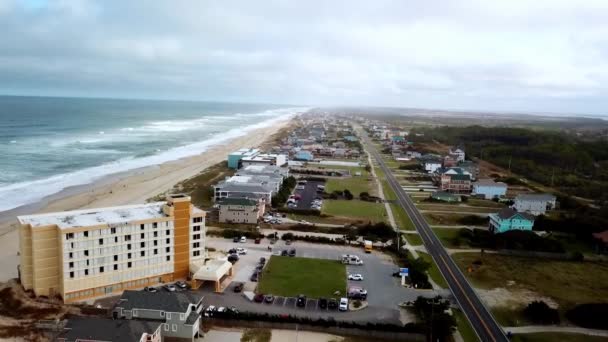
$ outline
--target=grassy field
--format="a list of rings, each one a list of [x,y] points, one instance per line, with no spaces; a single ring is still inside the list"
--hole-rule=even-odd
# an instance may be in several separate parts
[[[432,257],[429,254],[421,252],[418,252],[419,256],[431,264],[431,266],[428,271],[430,277],[435,283],[444,288],[448,288],[448,284],[444,278],[441,274],[437,266],[433,261]]]
[[[413,223],[410,218],[402,207],[394,203],[391,203],[390,205],[393,216],[397,224],[401,230],[409,230],[407,231],[415,230]]]
[[[479,254],[457,253],[453,255],[455,261],[475,286],[488,289],[506,286],[506,281],[513,280],[519,286],[552,298],[566,308],[579,303],[605,301],[608,296],[608,264],[604,263],[566,261],[519,257],[490,254],[483,255],[482,264],[480,268],[469,274],[466,270],[474,261],[480,258]]]
[[[324,217],[312,215],[306,215],[290,213],[286,216],[293,220],[299,221],[302,220],[313,223],[337,224],[341,225],[351,223],[357,221],[356,219],[340,217]]]
[[[473,198],[469,198],[469,200],[465,203],[470,206],[485,207],[490,207],[501,208],[505,207],[505,204],[492,201],[492,200],[477,199]]]
[[[498,212],[500,210],[497,208],[491,208],[469,207],[459,205],[439,204],[433,204],[426,202],[422,202],[417,205],[418,209],[422,210],[431,211],[447,211],[455,213],[459,213],[463,214],[470,213],[485,213],[485,214]]]
[[[336,260],[331,260],[291,257],[272,256],[267,266],[264,270],[259,283],[257,291],[261,293],[285,296],[295,296],[303,294],[313,298],[326,297],[332,297],[335,291],[339,291],[343,294],[346,290],[346,266]]]
[[[458,220],[470,215],[472,214],[458,214],[436,213],[426,213],[422,213],[429,225],[456,225],[460,226],[464,225]],[[487,222],[479,225],[477,226],[487,226]],[[471,224],[466,226],[472,226]]]
[[[580,334],[570,333],[542,332],[544,333],[538,333],[520,334],[514,335],[511,339],[511,341],[516,342],[545,342],[549,341],[572,342],[577,342],[581,341],[592,342],[604,342],[608,341],[608,338],[599,336],[593,336]]]
[[[377,222],[386,221],[387,217],[385,209],[383,204],[376,203],[357,200],[325,200],[323,204],[322,211],[324,214],[341,217],[350,217],[368,221]]]
[[[365,167],[360,167],[339,165],[335,165],[311,166],[313,165],[308,163],[307,168],[313,169],[326,170],[349,170],[353,176],[355,172],[361,172],[361,176],[359,177],[367,177],[368,173],[365,169]]]
[[[448,248],[466,248],[469,246],[465,245],[455,244],[455,240],[459,235],[461,229],[453,228],[432,228],[432,229],[445,247]],[[465,229],[467,228],[462,228]]]
[[[479,340],[476,334],[463,312],[457,309],[452,309],[452,311],[456,320],[458,329],[462,337],[464,342],[474,342]]]
[[[371,182],[367,180],[367,177],[359,176],[353,176],[353,177],[341,179],[328,179],[325,186],[325,192],[330,193],[334,191],[342,191],[347,189],[354,195],[352,196],[358,197],[361,192],[370,192],[370,184]]]
[[[413,246],[418,246],[423,244],[423,242],[419,234],[404,234],[405,237],[409,244]]]

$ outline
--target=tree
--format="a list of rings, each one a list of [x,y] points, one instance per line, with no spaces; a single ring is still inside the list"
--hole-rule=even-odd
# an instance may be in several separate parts
[[[288,232],[288,233],[283,234],[281,237],[281,239],[285,241],[290,240],[294,240],[294,236],[295,237],[293,233]]]
[[[345,189],[343,192],[343,196],[348,200],[352,200],[354,197],[350,191],[351,190]]]
[[[439,340],[443,341],[450,337],[451,337],[453,331],[456,326],[456,322],[454,318],[446,312],[450,304],[448,300],[444,300],[440,295],[434,298],[427,298],[419,296],[414,302],[413,307],[414,312],[427,328],[427,336],[431,341]]]
[[[523,312],[525,317],[534,323],[539,324],[559,324],[560,320],[558,310],[554,309],[550,307],[543,301],[533,301],[527,305]]]
[[[364,200],[368,200],[370,196],[368,192],[361,192],[359,195],[359,197],[360,199],[366,201]]]
[[[365,167],[365,169],[367,172],[371,172],[371,167],[368,163]]]

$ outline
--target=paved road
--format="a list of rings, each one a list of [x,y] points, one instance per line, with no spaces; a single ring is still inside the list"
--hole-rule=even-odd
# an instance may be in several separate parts
[[[478,297],[474,290],[445,249],[422,215],[417,209],[412,201],[396,180],[390,169],[386,165],[383,159],[369,139],[365,132],[360,131],[367,148],[383,170],[389,184],[398,197],[397,203],[402,206],[411,219],[422,239],[427,250],[432,257],[448,284],[453,294],[481,341],[509,341],[500,326]]]
[[[321,196],[317,191],[317,185],[324,185],[325,182],[319,181],[312,181],[308,180],[304,187],[306,187],[302,190],[295,190],[295,194],[299,194],[301,197],[297,204],[297,210],[311,210],[312,201],[316,198]]]

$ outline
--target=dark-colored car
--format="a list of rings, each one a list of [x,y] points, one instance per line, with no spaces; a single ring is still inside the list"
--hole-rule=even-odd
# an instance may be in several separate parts
[[[239,256],[236,254],[232,254],[228,256],[227,260],[233,264],[237,262],[239,260]]]
[[[285,243],[287,245],[291,245],[292,243],[292,241],[290,240],[286,240]]]
[[[237,254],[237,249],[235,248],[233,248],[229,250],[228,253],[229,254]]]
[[[240,238],[238,237],[234,237],[233,240],[233,242],[238,243],[240,240]]]
[[[258,273],[256,272],[254,272],[250,278],[251,281],[253,282],[257,282],[258,280]]]
[[[240,282],[236,284],[234,288],[234,292],[237,293],[242,292],[242,291],[244,287],[244,283]]]
[[[319,307],[322,309],[326,309],[328,305],[328,300],[325,298],[320,298],[318,304],[319,302]]]
[[[295,249],[291,249],[289,252],[289,256],[291,257],[295,257],[296,255],[296,251]]]
[[[261,264],[265,264],[266,260],[266,259],[265,257],[261,257],[259,260],[260,265]]]
[[[255,270],[257,271],[255,272],[261,272],[263,270],[264,266],[263,264],[259,264],[260,265],[257,265]]]
[[[261,239],[260,238],[256,238],[254,241],[255,244],[260,244],[261,243]]]
[[[288,256],[288,251],[286,250],[282,250],[281,252],[281,256]]]
[[[334,298],[330,298],[328,302],[328,308],[333,310],[337,309],[338,305],[338,303],[336,299]]]
[[[149,292],[155,293],[158,292],[158,289],[154,287],[146,287],[145,286],[144,291]]]
[[[275,299],[273,295],[266,295],[264,299],[265,302],[268,303],[272,303],[274,300]]]
[[[305,307],[306,305],[307,297],[303,295],[299,295],[297,298],[296,305],[299,307]]]
[[[263,302],[265,297],[264,294],[263,294],[259,293],[261,294],[256,294],[254,297],[254,301],[258,303],[262,303]]]

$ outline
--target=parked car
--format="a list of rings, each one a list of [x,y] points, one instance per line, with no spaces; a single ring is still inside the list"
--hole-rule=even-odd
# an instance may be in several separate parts
[[[265,257],[261,257],[259,260],[260,265],[261,264],[265,264],[266,260],[266,259]]]
[[[261,239],[260,238],[256,238],[254,241],[255,244],[260,244],[261,243]]]
[[[246,255],[247,253],[247,249],[243,248],[240,248],[240,247],[236,249],[236,253],[239,255]]]
[[[259,293],[254,296],[254,301],[258,303],[262,303],[263,302],[265,297],[264,294]]]
[[[237,254],[237,249],[235,248],[231,248],[228,252],[228,254]]]
[[[234,292],[237,293],[243,292],[242,291],[244,287],[244,283],[240,282],[236,284],[234,288]]]
[[[291,257],[295,257],[296,255],[296,251],[295,249],[291,249],[289,252],[289,256]]]
[[[247,237],[243,236],[240,238],[240,242],[242,243],[246,243],[246,238]]]
[[[336,299],[334,298],[330,298],[328,301],[328,309],[330,309],[334,310],[338,307],[338,303]]]
[[[224,314],[229,310],[225,307],[218,307],[216,313],[222,315],[220,314]]]
[[[154,293],[158,292],[158,289],[154,287],[146,287],[145,286],[144,291]]]
[[[292,243],[292,241],[290,240],[286,240],[285,243],[287,245],[291,245]]]
[[[228,256],[227,260],[233,264],[237,262],[239,260],[239,256],[236,254],[232,254]]]
[[[362,281],[363,280],[363,276],[360,274],[349,274],[348,276],[348,280],[358,281]]]
[[[217,310],[215,306],[211,305],[204,310],[204,316],[207,317],[211,317],[215,314]]]
[[[181,289],[186,289],[188,288],[188,284],[183,281],[178,281],[175,283],[175,287],[176,286]]]
[[[259,277],[257,272],[254,272],[250,278],[251,281],[253,282],[257,282]]]
[[[263,264],[258,264],[256,267],[256,272],[261,272],[263,270],[264,266]]]
[[[233,240],[233,242],[238,243],[239,241],[239,237],[234,237]]]
[[[296,190],[304,190],[305,188],[305,186],[303,185],[298,185],[296,188]]]
[[[328,305],[328,300],[325,298],[320,298],[318,304],[319,302],[319,307],[322,309],[326,309]]]
[[[288,251],[286,250],[282,250],[280,255],[283,256],[288,256]]]
[[[266,295],[264,298],[264,302],[268,303],[272,303],[274,300],[274,296],[272,295]]]
[[[299,307],[305,307],[306,305],[306,296],[302,295],[299,295],[297,298],[296,305]]]
[[[176,286],[172,284],[167,284],[163,286],[163,290],[164,289],[169,292],[175,292],[176,290]]]
[[[340,299],[339,308],[340,311],[348,311],[348,299],[344,297]]]
[[[237,315],[239,312],[235,306],[231,306],[233,307],[228,308],[228,313],[233,315]]]

